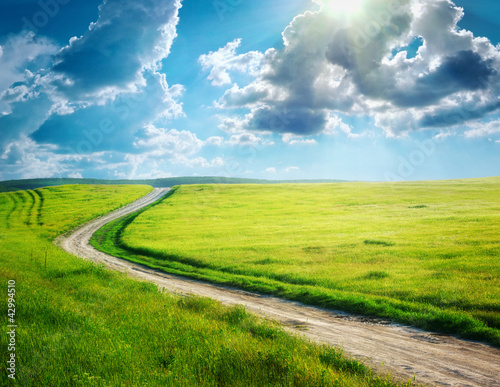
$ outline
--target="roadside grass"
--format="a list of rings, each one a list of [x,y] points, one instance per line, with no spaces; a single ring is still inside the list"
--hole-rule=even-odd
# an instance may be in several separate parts
[[[104,251],[171,273],[261,292],[324,307],[391,319],[427,330],[458,335],[464,338],[484,341],[500,347],[500,178],[426,182],[384,183],[298,184],[270,186],[256,185],[222,186],[213,185],[181,186],[159,204],[142,213],[114,223],[100,230],[90,243]]]
[[[397,384],[386,378],[378,377],[362,364],[344,356],[339,349],[316,345],[285,333],[278,324],[256,318],[241,307],[227,308],[209,299],[197,297],[184,297],[162,293],[152,284],[131,279],[125,275],[74,257],[57,248],[52,242],[55,237],[77,225],[145,195],[152,188],[141,186],[64,186],[25,192],[0,194],[0,272],[3,299],[7,298],[7,280],[16,280],[16,379],[12,381],[6,377],[7,335],[0,335],[0,385],[25,386],[317,386],[392,386]],[[7,326],[7,303],[0,304],[1,325]]]

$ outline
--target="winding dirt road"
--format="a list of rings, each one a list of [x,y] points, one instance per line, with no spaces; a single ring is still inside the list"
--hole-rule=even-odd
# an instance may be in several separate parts
[[[246,306],[247,310],[281,322],[290,330],[305,336],[315,341],[343,347],[345,352],[361,360],[383,375],[389,373],[399,379],[405,381],[416,376],[416,383],[438,386],[500,386],[500,350],[483,344],[461,340],[448,336],[430,333],[384,321],[366,319],[334,311],[308,306],[298,303],[201,282],[167,274],[99,252],[88,244],[92,234],[107,223],[138,210],[164,196],[169,190],[168,188],[156,189],[146,196],[114,212],[85,224],[68,235],[57,238],[56,243],[69,253],[104,264],[111,269],[125,272],[134,277],[156,283],[161,288],[173,293],[192,294],[214,298],[227,305],[242,304]]]

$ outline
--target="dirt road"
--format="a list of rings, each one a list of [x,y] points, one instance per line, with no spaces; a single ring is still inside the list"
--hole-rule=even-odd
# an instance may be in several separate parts
[[[227,305],[242,304],[250,311],[282,322],[291,330],[316,341],[344,347],[345,352],[361,360],[379,372],[392,375],[405,381],[415,376],[417,383],[439,386],[500,386],[500,350],[486,345],[457,339],[453,337],[434,334],[383,321],[369,320],[337,312],[308,306],[275,298],[209,284],[162,273],[155,270],[101,253],[89,245],[91,235],[104,225],[122,216],[133,212],[157,200],[167,193],[169,189],[156,189],[145,197],[119,210],[90,222],[79,228],[69,235],[58,238],[56,243],[68,252],[83,258],[103,263],[111,269],[129,273],[129,275],[158,284],[162,288],[173,293],[192,294],[214,298]]]

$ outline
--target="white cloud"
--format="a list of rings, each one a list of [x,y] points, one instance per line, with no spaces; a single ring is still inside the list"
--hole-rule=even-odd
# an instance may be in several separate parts
[[[372,137],[375,136],[373,130],[366,129],[359,133],[353,133],[354,128],[350,125],[345,123],[336,113],[329,112],[327,116],[327,120],[323,134],[330,135],[336,135],[340,133],[344,134],[349,138],[360,138],[370,136]]]
[[[288,167],[283,170],[287,173],[295,172],[300,170],[300,168],[295,166],[290,166],[292,167]]]
[[[0,157],[0,169],[7,171],[9,176],[13,176],[24,179],[39,178],[57,176],[64,176],[75,171],[75,165],[81,163],[98,162],[100,155],[87,156],[85,157],[77,155],[68,155],[57,153],[58,147],[50,144],[44,145],[40,145],[29,138],[25,136],[21,136],[18,140],[11,142]]]
[[[221,167],[225,165],[225,162],[223,158],[221,157],[217,157],[211,160],[211,162],[212,166],[217,167]]]
[[[147,125],[144,131],[143,138],[137,140],[133,145],[141,152],[138,154],[127,154],[126,162],[134,166],[129,175],[135,178],[139,175],[140,170],[143,175],[145,171],[155,170],[164,171],[165,167],[176,165],[191,169],[204,168],[222,168],[225,164],[223,157],[216,157],[210,160],[198,155],[205,145],[218,145],[223,139],[220,137],[211,137],[205,141],[200,140],[195,133],[185,130],[181,131],[174,129],[157,128],[153,125]]]
[[[317,141],[313,139],[304,139],[303,137],[295,135],[291,133],[286,133],[282,135],[282,141],[287,144],[290,145],[316,145]]]
[[[222,157],[217,157],[209,161],[206,158],[202,157],[189,158],[182,155],[178,155],[172,162],[174,164],[180,164],[187,167],[194,169],[199,168],[203,168],[224,167],[225,163]]]
[[[172,173],[168,173],[164,171],[156,169],[152,169],[154,170],[149,170],[143,173],[139,173],[135,175],[134,179],[159,179],[172,177],[173,175]]]
[[[328,119],[327,123],[323,132],[324,134],[331,135],[337,134],[339,130],[344,133],[349,134],[350,134],[353,128],[349,125],[343,122],[343,120],[337,115],[333,113],[330,113]]]
[[[267,146],[274,145],[273,141],[268,141],[261,139],[263,138],[258,137],[252,133],[244,133],[232,135],[227,144],[234,146],[238,145],[247,146],[253,146],[262,145]]]
[[[35,81],[33,73],[27,69],[28,67],[37,71],[49,65],[51,60],[51,56],[57,53],[57,46],[51,41],[44,37],[37,37],[31,32],[23,32],[16,35],[9,35],[1,48],[0,63],[0,116],[12,113],[12,104],[33,97],[36,90],[30,90],[27,85]],[[22,82],[27,84],[20,84]]]
[[[262,53],[256,51],[252,51],[241,55],[236,55],[236,50],[241,44],[241,39],[235,39],[234,41],[228,43],[225,47],[221,48],[217,51],[202,55],[199,58],[199,62],[204,70],[210,70],[210,74],[206,77],[210,80],[212,85],[216,86],[220,86],[231,83],[231,78],[228,71],[248,72],[251,75],[257,75],[259,67],[263,57]]]
[[[225,166],[225,162],[222,157],[218,157],[208,160],[204,157],[200,156],[191,156],[181,153],[160,154],[154,151],[144,152],[138,154],[127,154],[123,156],[115,163],[108,162],[102,165],[101,169],[109,170],[113,177],[117,178],[138,179],[147,179],[169,177],[174,175],[171,171],[173,170],[177,171],[175,175],[193,174],[193,170],[204,169],[211,169],[215,171]]]
[[[169,130],[162,128],[157,128],[152,125],[148,125],[145,129],[145,134],[146,138],[138,140],[134,144],[135,147],[147,150],[158,156],[163,156],[167,154],[174,155],[182,154],[188,156],[196,154],[202,149],[204,142],[197,137],[196,134],[185,130],[181,131],[174,129]]]
[[[128,0],[107,0],[99,8],[99,18],[83,36],[71,39],[68,45],[60,49],[43,37],[36,37],[31,33],[23,33],[9,38],[1,44],[3,54],[0,58],[0,142],[0,151],[10,144],[28,135],[40,143],[58,145],[59,152],[73,154],[104,152],[119,149],[125,153],[133,151],[132,146],[136,130],[155,122],[163,124],[167,120],[183,116],[182,105],[178,100],[185,89],[179,85],[169,86],[164,74],[158,73],[162,60],[169,54],[171,45],[175,37],[180,0],[146,0],[139,2]],[[96,133],[103,121],[112,122],[113,133]],[[167,153],[169,148],[181,145],[169,143],[165,133],[161,138],[166,142],[160,144]],[[148,147],[147,138],[139,138],[143,146]],[[92,133],[92,139],[86,138],[85,133]]]
[[[486,123],[477,123],[468,126],[472,129],[465,131],[464,136],[468,138],[480,137],[484,137],[495,134],[500,134],[500,120],[491,121]]]
[[[219,136],[213,136],[206,139],[205,142],[206,145],[221,146],[224,142],[224,138]]]
[[[176,170],[176,175],[189,175],[201,168],[210,171],[205,174],[215,174],[225,167],[225,160],[221,157],[215,157],[208,159],[199,155],[200,151],[205,144],[194,133],[187,131],[170,130],[148,126],[142,134],[142,138],[138,139],[135,144],[138,153],[129,153],[114,151],[95,152],[87,154],[65,154],[59,146],[52,144],[38,144],[27,136],[23,136],[18,140],[12,141],[0,155],[0,171],[7,171],[1,175],[2,179],[13,178],[72,177],[80,178],[83,171],[93,171],[103,177],[135,179],[158,178],[172,176],[172,171]]]
[[[266,173],[275,174],[277,171],[275,167],[270,167],[268,168],[267,168],[263,171]]]
[[[252,110],[244,117],[228,117],[223,126],[223,130],[271,130],[278,133],[293,133],[297,135],[328,134],[339,131],[350,137],[358,137],[366,133],[354,133],[348,125],[335,121],[338,114],[371,116],[377,126],[383,129],[388,136],[397,136],[423,128],[450,127],[486,116],[500,108],[497,90],[500,86],[500,51],[488,39],[474,36],[472,32],[460,30],[457,24],[463,16],[463,10],[448,0],[425,0],[389,2],[382,0],[365,0],[361,11],[347,18],[341,13],[318,11],[297,15],[283,33],[284,49],[268,49],[264,55],[260,71],[253,82],[243,87],[232,85],[217,103],[215,107],[228,109],[247,108]],[[269,127],[270,119],[284,111],[294,112],[280,127]],[[407,45],[422,40],[415,57],[409,57]]]
[[[25,70],[29,64],[38,70],[44,67],[50,63],[51,56],[57,53],[58,47],[46,37],[37,37],[31,32],[23,32],[16,35],[12,35],[8,36],[2,47],[0,45],[0,93],[8,88],[16,82],[25,81]]]
[[[55,64],[52,69],[52,82],[58,90],[70,99],[77,99],[93,103],[96,98],[103,100],[113,99],[119,93],[134,91],[145,85],[143,75],[147,70],[155,72],[160,66],[160,62],[169,55],[171,46],[176,36],[176,26],[178,22],[178,11],[180,7],[180,0],[144,0],[140,2],[129,0],[107,0],[99,8],[99,19],[90,25],[89,29],[83,36],[71,39],[69,45],[61,49],[55,60]]]
[[[231,117],[218,115],[218,118],[222,121],[218,128],[227,133],[240,133],[245,132],[246,127],[248,124],[248,120],[243,118],[243,120],[238,117]]]
[[[273,98],[269,92],[276,89],[267,89],[264,83],[253,83],[241,89],[237,84],[233,85],[231,89],[227,90],[221,98],[213,104],[217,108],[226,109],[234,107],[253,107],[257,105],[268,98]]]
[[[443,140],[454,135],[452,132],[442,132],[432,137],[436,140]]]
[[[221,122],[218,126],[219,129],[227,133],[232,134],[239,134],[246,133],[257,132],[262,135],[271,135],[276,127],[283,125],[282,120],[286,120],[286,116],[275,115],[271,116],[267,122],[262,125],[260,129],[252,128],[250,127],[250,123],[254,118],[256,111],[253,110],[242,118],[237,116],[215,115]],[[268,130],[264,130],[264,127],[268,127]]]
[[[0,106],[4,105],[3,106],[3,111],[0,115],[7,115],[12,113],[11,104],[18,102],[25,101],[31,98],[33,98],[34,94],[26,85],[17,85],[19,86],[14,86],[7,89],[1,92],[0,93]]]

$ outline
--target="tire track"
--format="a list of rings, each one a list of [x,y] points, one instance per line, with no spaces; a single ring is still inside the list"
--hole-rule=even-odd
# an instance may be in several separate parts
[[[17,202],[11,193],[9,193],[4,196],[12,203],[12,206],[9,211],[6,215],[6,227],[8,230],[11,226],[10,221],[10,219],[12,215],[15,211],[16,210]]]
[[[30,203],[29,207],[27,219],[28,220],[24,223],[28,226],[31,226],[33,223],[36,223],[36,219],[35,222],[31,221],[33,220],[35,207],[37,203],[37,200],[34,191],[30,190],[25,191],[27,192],[31,199],[31,205]]]
[[[11,228],[16,224],[21,224],[26,225],[25,215],[24,217],[25,203],[26,195],[24,191],[17,191],[13,192],[11,197],[14,202],[14,206],[9,216],[9,228]]]
[[[89,243],[90,238],[99,228],[112,221],[139,210],[164,196],[170,189],[156,189],[145,197],[123,208],[88,223],[75,230],[70,234],[59,238],[54,242],[71,254],[101,263],[114,270],[127,273],[131,276],[156,283],[162,289],[176,293],[210,297],[228,305],[242,304],[250,311],[283,323],[289,331],[297,333],[317,342],[343,347],[345,352],[361,360],[382,374],[390,374],[403,381],[407,381],[415,376],[416,382],[429,385],[499,387],[500,350],[484,344],[462,340],[450,336],[434,334],[398,324],[379,324],[367,319],[359,319],[341,312],[328,310],[236,289],[223,287],[168,274],[102,253],[94,249]]]
[[[14,193],[17,197],[20,204],[19,211],[19,222],[25,225],[29,225],[29,219],[30,211],[32,204],[28,202],[33,199],[32,198],[30,194],[26,191],[18,191]]]
[[[36,210],[36,222],[38,226],[43,226],[44,224],[42,220],[43,208],[44,202],[44,198],[42,189],[35,189],[34,192],[39,198],[38,206]]]

